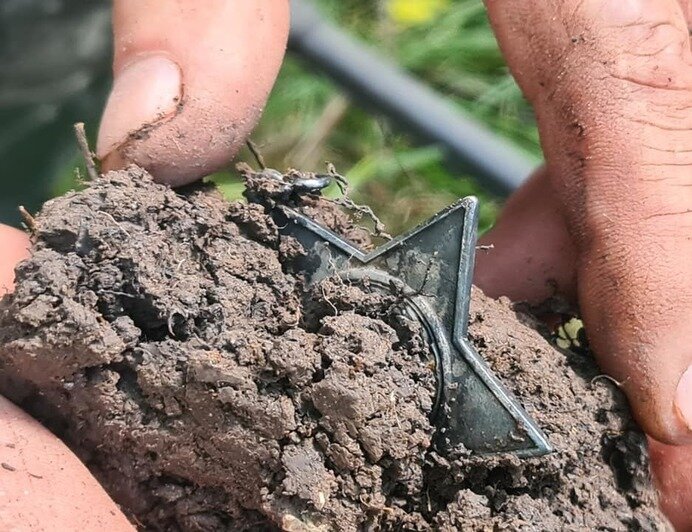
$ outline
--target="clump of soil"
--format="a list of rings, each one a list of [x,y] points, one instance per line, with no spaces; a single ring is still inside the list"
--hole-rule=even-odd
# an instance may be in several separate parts
[[[558,352],[536,332],[536,323],[514,312],[509,304],[474,293],[470,332],[476,347],[546,432],[557,452],[542,458],[520,459],[512,455],[475,456],[460,450],[444,454],[431,447],[434,429],[429,420],[435,391],[434,369],[421,328],[397,311],[397,299],[331,278],[308,288],[290,262],[302,252],[298,243],[281,235],[261,204],[227,203],[212,189],[199,187],[177,192],[153,183],[146,173],[135,167],[100,178],[87,189],[47,203],[37,218],[32,257],[18,266],[16,291],[0,303],[0,370],[3,391],[49,424],[70,443],[136,523],[151,530],[503,530],[666,530],[649,478],[644,438],[633,425],[623,397],[607,381],[593,380],[599,374],[590,358]],[[305,206],[338,229],[355,232],[341,212],[312,197]]]

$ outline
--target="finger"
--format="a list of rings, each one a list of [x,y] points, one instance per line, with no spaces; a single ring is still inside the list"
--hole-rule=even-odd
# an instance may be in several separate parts
[[[578,252],[579,299],[592,344],[604,370],[622,382],[639,421],[650,434],[665,442],[692,442],[692,355],[689,339],[692,306],[692,144],[692,64],[687,23],[676,0],[602,0],[522,2],[487,0],[490,15],[515,75],[535,108],[551,181]]]
[[[85,467],[69,450],[64,444],[37,422],[6,400],[0,397],[0,492],[3,498],[0,507],[0,530],[83,530],[134,531],[132,527],[119,509]]]
[[[0,514],[0,530],[11,529],[18,521],[29,527],[44,528],[57,526],[58,529],[71,529],[79,525],[108,525],[117,530],[132,530],[127,521],[86,469],[62,443],[34,420],[0,397],[0,451],[0,490],[4,493],[2,510]],[[24,233],[11,227],[0,225],[0,248],[2,252],[0,263],[0,289],[4,292],[12,290],[14,282],[14,268],[17,262],[29,256],[29,237]]]
[[[15,530],[20,522],[22,529],[41,530],[95,530],[99,527],[104,530],[129,531],[133,530],[124,516],[88,471],[60,440],[43,427],[4,398],[0,397],[0,492],[2,499],[0,506],[0,530]],[[28,257],[30,244],[28,236],[19,230],[0,224],[0,294],[12,290],[14,282],[14,266],[21,260]]]
[[[692,446],[669,446],[649,439],[649,449],[653,473],[659,493],[661,507],[677,530],[683,531],[692,529],[692,489]]]
[[[0,225],[0,297],[13,289],[14,281],[14,269],[16,264],[29,256],[30,241],[26,234],[18,230],[8,226]]]
[[[288,0],[257,0],[250,2],[229,2],[225,0],[173,0],[164,2],[157,0],[115,0],[113,13],[115,38],[114,85],[102,118],[96,151],[105,170],[133,162],[145,167],[159,180],[175,185],[187,183],[222,167],[229,162],[256,123],[278,72],[287,42],[289,10]]]
[[[480,244],[488,247],[477,252],[474,283],[491,297],[508,296],[511,300],[538,304],[558,294],[572,301],[576,300],[576,253],[563,216],[558,207],[545,168],[540,168],[508,201],[494,228],[481,239]]]

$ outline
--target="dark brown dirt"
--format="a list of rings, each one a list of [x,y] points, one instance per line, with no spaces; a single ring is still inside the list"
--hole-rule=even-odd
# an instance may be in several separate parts
[[[228,204],[214,191],[202,188],[176,192],[153,183],[144,172],[135,168],[103,177],[86,190],[48,202],[38,217],[33,256],[17,268],[17,290],[0,303],[0,370],[4,392],[52,426],[75,449],[135,521],[151,530],[428,530],[667,530],[650,484],[644,438],[632,424],[625,401],[588,358],[558,352],[536,332],[536,324],[509,306],[474,293],[471,332],[473,343],[547,433],[557,452],[547,457],[520,460],[513,456],[480,457],[460,451],[443,457],[430,447],[434,430],[428,421],[435,385],[432,364],[420,329],[397,312],[397,296],[385,296],[332,279],[306,289],[299,275],[291,273],[290,259],[302,253],[299,244],[283,237],[260,205]],[[310,199],[325,221],[351,232],[345,217]]]

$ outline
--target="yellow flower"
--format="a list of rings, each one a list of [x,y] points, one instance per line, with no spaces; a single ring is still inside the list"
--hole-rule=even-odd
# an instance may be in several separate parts
[[[451,0],[388,0],[387,5],[388,14],[391,19],[400,25],[407,26],[422,24],[430,21],[443,11],[449,4]]]

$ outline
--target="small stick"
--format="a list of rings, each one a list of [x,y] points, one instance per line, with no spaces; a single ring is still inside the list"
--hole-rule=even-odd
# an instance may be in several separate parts
[[[266,165],[264,159],[255,143],[250,139],[246,140],[246,144],[256,161],[262,170],[266,170]]]
[[[98,179],[98,173],[94,155],[90,149],[87,140],[84,123],[80,122],[74,125],[74,129],[77,141],[86,166],[89,177],[92,181]]]
[[[20,214],[27,228],[32,234],[36,232],[37,225],[34,217],[28,212],[24,206],[20,205],[18,208]]]

